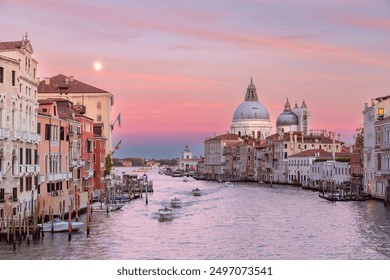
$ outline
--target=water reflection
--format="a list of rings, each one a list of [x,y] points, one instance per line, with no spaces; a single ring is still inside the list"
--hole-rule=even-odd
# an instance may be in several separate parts
[[[29,246],[23,243],[14,250],[3,241],[0,245],[0,259],[186,259],[390,259],[390,209],[385,209],[382,203],[376,201],[333,203],[320,199],[317,193],[288,186],[276,186],[270,187],[246,183],[235,183],[231,186],[213,182],[197,181],[183,182],[182,178],[174,178],[158,174],[156,170],[148,173],[148,177],[154,181],[154,193],[148,195],[148,205],[144,198],[132,201],[119,211],[108,213],[92,213],[91,237],[86,237],[85,231],[74,234],[70,243],[67,239],[67,234],[46,234],[43,240]],[[175,197],[182,201],[182,208],[174,208],[173,220],[160,222],[158,210],[170,204],[170,200]],[[202,196],[194,196],[191,191],[198,187],[202,192]]]

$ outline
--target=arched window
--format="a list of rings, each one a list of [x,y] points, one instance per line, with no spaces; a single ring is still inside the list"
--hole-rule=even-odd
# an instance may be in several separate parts
[[[241,137],[241,131],[238,131],[238,136]]]
[[[23,130],[23,125],[22,127],[23,123],[23,114],[22,110],[23,112],[22,108],[23,110],[22,104],[20,104],[20,108],[19,117],[20,118],[19,121],[19,130]]]
[[[11,116],[12,118],[12,130],[15,130],[16,128],[16,106],[15,102],[13,102],[12,107],[12,114],[11,112],[12,116]]]
[[[3,100],[1,100],[0,105],[0,127],[2,128],[4,127],[3,122],[3,117],[4,111],[3,113],[4,104]]]
[[[17,168],[17,157],[16,150],[13,150],[12,155],[12,167],[11,165],[12,171],[12,175],[14,176],[18,175]]]

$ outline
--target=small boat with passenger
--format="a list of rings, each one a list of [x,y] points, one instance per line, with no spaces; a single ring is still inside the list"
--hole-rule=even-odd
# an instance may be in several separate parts
[[[172,207],[176,208],[181,207],[182,203],[181,200],[175,197],[173,200],[172,198],[170,202],[171,206]]]
[[[197,189],[193,189],[192,192],[194,196],[201,196],[201,192],[199,188],[195,188]]]
[[[165,207],[166,208],[159,209],[158,213],[159,213],[160,220],[168,220],[172,218],[173,214],[173,210],[171,208]]]

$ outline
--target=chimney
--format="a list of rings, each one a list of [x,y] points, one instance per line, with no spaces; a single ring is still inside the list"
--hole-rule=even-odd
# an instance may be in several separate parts
[[[50,78],[45,78],[45,85],[50,85]]]
[[[67,77],[65,77],[65,84],[68,85],[69,83],[69,78]]]
[[[73,82],[74,78],[74,76],[69,76],[69,81],[72,82]]]
[[[368,107],[368,103],[365,103],[365,109],[369,108]]]

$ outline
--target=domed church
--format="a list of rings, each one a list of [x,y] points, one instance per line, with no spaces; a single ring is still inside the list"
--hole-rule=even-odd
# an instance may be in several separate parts
[[[258,101],[258,98],[256,89],[251,77],[251,81],[248,86],[244,102],[241,103],[234,112],[233,119],[231,126],[231,133],[235,134],[239,136],[249,135],[256,139],[264,139],[271,134],[272,126],[269,113],[266,107]]]
[[[288,98],[287,99],[284,111],[279,115],[276,122],[276,126],[277,132],[291,132],[289,131],[303,132],[307,135],[310,131],[310,113],[307,109],[307,106],[304,100],[300,108],[296,103],[292,110]]]

